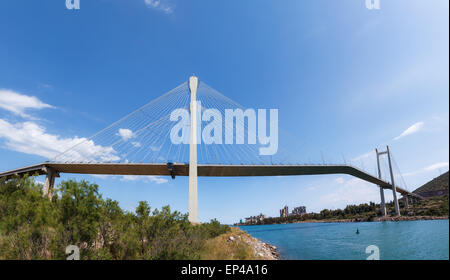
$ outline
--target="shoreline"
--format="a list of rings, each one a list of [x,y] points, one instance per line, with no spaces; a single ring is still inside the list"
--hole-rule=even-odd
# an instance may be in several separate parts
[[[249,246],[253,247],[254,252],[255,256],[263,258],[263,260],[280,260],[280,255],[277,250],[277,247],[268,243],[264,242],[261,240],[250,235],[249,234],[249,239],[252,241],[246,242]]]
[[[310,220],[298,221],[287,223],[275,223],[253,224],[238,224],[234,226],[238,226],[236,227],[243,226],[251,226],[266,225],[287,224],[310,223],[350,223],[373,222],[387,222],[408,221],[431,220],[447,220],[450,218],[447,216],[398,216],[400,217],[392,216],[387,217],[378,217],[371,219],[360,219],[356,218],[352,219],[330,219],[316,220],[312,219]]]
[[[203,260],[279,260],[280,256],[276,247],[257,238],[252,236],[245,231],[235,226],[230,226],[232,230],[207,241],[202,251],[201,258]]]
[[[245,246],[249,246],[251,248],[253,255],[252,259],[273,260],[280,260],[280,255],[277,250],[277,247],[252,236],[247,232],[233,225],[234,231],[235,232],[228,237],[228,242],[239,243]]]

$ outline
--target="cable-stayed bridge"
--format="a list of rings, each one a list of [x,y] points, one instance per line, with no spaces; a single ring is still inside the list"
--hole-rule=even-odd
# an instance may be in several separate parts
[[[258,109],[258,126],[263,123],[265,135],[261,138],[259,129],[256,136],[256,115],[199,80],[193,76],[186,82],[147,104],[88,138],[80,138],[77,144],[63,150],[49,161],[31,166],[0,173],[0,177],[7,178],[29,174],[47,175],[44,187],[44,195],[51,198],[55,179],[61,173],[116,175],[133,175],[178,176],[189,176],[189,218],[191,222],[198,223],[197,176],[231,177],[244,176],[275,176],[337,174],[347,174],[374,184],[380,188],[382,214],[386,215],[384,196],[384,189],[393,190],[394,206],[396,215],[400,215],[397,192],[403,195],[406,208],[409,200],[421,199],[421,197],[395,184],[394,176],[389,148],[383,152],[376,151],[378,168],[378,177],[349,164],[310,164],[292,163],[292,152],[279,148],[275,154],[265,155],[260,152],[270,144],[267,135],[278,132],[278,128],[269,121],[270,131],[266,131],[266,118],[273,115],[261,117]],[[390,181],[382,177],[379,157],[385,153],[388,157]],[[229,118],[230,110],[242,112]],[[183,115],[186,111],[189,115],[183,120]],[[221,127],[211,125],[213,121]],[[178,130],[174,130],[174,125],[178,125]]]

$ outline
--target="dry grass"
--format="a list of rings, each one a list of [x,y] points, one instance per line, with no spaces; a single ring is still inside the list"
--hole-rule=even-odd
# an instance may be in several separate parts
[[[235,227],[232,227],[231,231],[227,233],[221,235],[207,241],[204,247],[201,252],[201,259],[206,260],[248,260],[263,259],[260,257],[255,255],[253,247],[246,242],[251,238],[248,234]],[[233,236],[234,240],[232,242],[229,238]]]

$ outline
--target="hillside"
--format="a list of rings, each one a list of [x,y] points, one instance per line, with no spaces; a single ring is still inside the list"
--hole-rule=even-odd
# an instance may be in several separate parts
[[[415,193],[424,197],[430,197],[446,195],[448,196],[449,184],[449,173],[447,170],[447,172],[437,177],[420,187],[416,189],[416,190],[412,192]]]

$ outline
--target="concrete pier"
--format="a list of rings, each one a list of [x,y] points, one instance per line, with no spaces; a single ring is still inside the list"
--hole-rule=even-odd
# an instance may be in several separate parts
[[[46,197],[51,200],[52,198],[52,194],[56,177],[59,177],[59,174],[54,169],[50,167],[45,167],[46,177],[43,190],[43,196]]]

